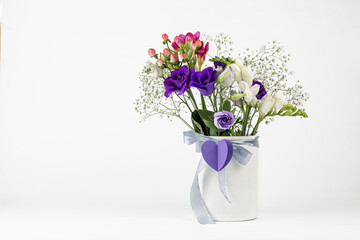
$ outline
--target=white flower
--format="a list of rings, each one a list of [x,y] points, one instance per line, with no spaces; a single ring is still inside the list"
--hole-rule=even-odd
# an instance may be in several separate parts
[[[241,71],[239,67],[235,64],[230,64],[230,65],[226,67],[224,71],[220,74],[218,80],[221,85],[225,87],[229,87],[233,84],[234,80],[238,79],[240,77],[241,73]]]
[[[225,86],[230,86],[232,84],[232,83],[231,81],[230,85],[229,84],[229,81],[228,81],[230,73],[230,68],[227,67],[219,76],[218,78],[218,82],[222,85]]]
[[[244,99],[246,102],[252,104],[250,105],[255,105],[257,101],[256,96],[257,95],[259,91],[259,87],[261,87],[257,84],[254,84],[256,85],[250,87],[248,83],[244,81],[240,81],[239,83],[239,87],[243,94],[245,94]]]
[[[151,70],[151,72],[156,78],[161,76],[163,72],[161,68],[160,68],[156,65],[152,63],[150,63],[149,66]]]
[[[242,70],[241,73],[243,81],[247,82],[250,85],[252,85],[253,79],[254,78],[251,69],[245,66],[240,70]]]
[[[238,58],[235,59],[235,64],[236,64],[241,68],[244,66],[242,60]]]
[[[235,75],[235,80],[238,82],[243,81],[247,82],[249,85],[250,86],[252,85],[253,77],[254,79],[253,74],[250,68],[246,66],[244,66],[242,61],[238,58],[236,58],[235,61],[236,66],[240,69],[239,73],[236,77]]]
[[[265,115],[271,111],[272,111],[273,107],[274,107],[275,101],[270,95],[267,95],[263,97],[260,102],[260,106],[259,113],[261,117],[265,116]]]
[[[272,97],[273,98],[275,102],[274,105],[275,111],[278,111],[284,106],[285,102],[285,96],[280,92],[275,92]]]

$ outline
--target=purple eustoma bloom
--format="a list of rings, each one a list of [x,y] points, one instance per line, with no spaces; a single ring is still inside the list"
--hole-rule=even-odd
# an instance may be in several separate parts
[[[195,70],[194,69],[190,69],[191,73],[189,87],[194,87],[198,89],[202,95],[206,96],[211,94],[214,90],[214,86],[216,79],[216,71],[211,67],[209,67],[200,72],[195,72]]]
[[[190,72],[186,66],[182,66],[182,67],[178,69],[171,72],[171,76],[165,79],[164,83],[165,89],[166,90],[164,95],[168,98],[173,92],[179,92],[179,95],[181,95],[186,91],[189,89],[190,73]]]
[[[267,90],[266,92],[265,88],[261,82],[254,80],[253,81],[252,87],[253,86],[256,84],[258,84],[260,86],[258,94],[256,96],[257,99],[259,100],[267,94]]]
[[[234,117],[232,113],[227,111],[221,111],[223,112],[218,112],[214,113],[214,122],[215,126],[219,129],[229,129],[234,123],[235,122]]]

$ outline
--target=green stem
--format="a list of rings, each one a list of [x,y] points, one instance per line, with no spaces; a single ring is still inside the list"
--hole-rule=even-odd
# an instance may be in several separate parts
[[[188,91],[189,95],[192,100],[194,104],[195,109],[198,110],[199,110],[198,105],[197,107],[196,101],[192,92],[190,88]]]
[[[251,134],[251,135],[255,135],[257,132],[259,125],[264,118],[262,118],[259,116],[258,120]]]
[[[203,95],[201,94],[200,94],[202,106],[202,109],[207,110],[205,100]]]
[[[257,108],[255,107],[254,111],[251,117],[250,116],[249,126],[247,130],[247,135],[249,135],[249,130],[250,132],[251,125],[253,118],[255,115],[257,111],[256,112]]]
[[[195,130],[185,121],[182,117],[178,115],[177,117],[185,124],[193,131],[195,132]]]
[[[213,111],[216,111],[216,109],[213,101],[210,95],[208,96],[213,108]]]
[[[216,94],[217,96],[216,91],[216,87],[213,94],[214,102],[214,111],[217,112],[218,111],[217,106],[217,98]]]
[[[185,100],[183,100],[176,92],[176,95],[188,108],[191,114],[193,111],[192,110]]]
[[[242,136],[245,136],[246,132],[247,121],[248,119],[249,114],[251,107],[251,106],[247,104],[246,107],[246,109],[243,121],[242,128]]]
[[[223,111],[223,105],[222,92],[222,88],[220,88],[220,106],[219,111]]]

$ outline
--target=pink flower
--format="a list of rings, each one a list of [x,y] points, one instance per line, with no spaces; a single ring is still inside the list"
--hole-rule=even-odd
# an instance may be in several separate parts
[[[170,62],[174,63],[175,62],[178,60],[178,55],[173,53],[173,54],[170,55]]]
[[[200,47],[202,43],[199,38],[200,38],[200,32],[198,31],[194,34],[193,34],[189,32],[186,35],[182,34],[179,35],[175,37],[173,43],[172,42],[172,46],[175,50],[179,50],[180,46],[179,47],[180,42],[182,44],[186,44],[184,43],[189,42],[191,46],[198,45],[197,47]]]
[[[164,33],[163,35],[162,33],[162,38],[163,40],[167,40],[168,39],[168,35]]]
[[[200,39],[200,32],[198,31],[194,34],[193,41],[194,42],[195,42]]]
[[[169,57],[171,54],[171,50],[167,48],[166,47],[163,51],[163,54],[167,57]]]
[[[161,67],[162,67],[164,63],[161,59],[157,59],[157,64]]]
[[[209,43],[206,43],[205,48],[203,43],[202,41],[202,44],[200,48],[197,52],[198,53],[196,53],[199,58],[203,61],[205,60],[205,57],[209,49]]]
[[[175,37],[174,42],[178,43],[178,44],[180,43],[185,44],[186,42],[190,42],[195,43],[198,39],[199,41],[200,36],[200,32],[198,31],[194,34],[193,34],[189,32],[185,35],[181,34],[179,36]]]
[[[173,41],[171,46],[176,50],[179,50],[180,47],[179,47],[178,43],[174,41],[174,43]]]
[[[197,48],[200,48],[202,45],[202,41],[198,39],[198,41],[197,39],[195,43],[194,43]]]
[[[181,61],[187,58],[186,54],[182,53],[181,55],[180,53],[179,60]]]
[[[185,42],[185,35],[181,34],[178,36],[178,37],[177,41],[175,42],[179,44],[180,43],[185,44],[186,40]]]
[[[151,47],[148,51],[148,55],[151,57],[153,57],[156,53],[156,51],[152,48]]]
[[[202,44],[200,48],[197,52],[196,54],[197,62],[195,69],[198,71],[200,71],[203,63],[204,63],[205,59],[205,57],[209,49],[209,43],[206,43],[205,48],[203,43],[202,41]]]

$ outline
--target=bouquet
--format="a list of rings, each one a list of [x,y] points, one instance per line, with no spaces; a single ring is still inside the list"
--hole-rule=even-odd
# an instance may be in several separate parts
[[[270,123],[276,116],[283,117],[287,116],[294,117],[308,117],[302,106],[304,101],[308,100],[309,96],[303,89],[299,82],[289,85],[289,76],[294,75],[286,66],[289,60],[290,54],[286,54],[281,45],[275,41],[270,42],[255,51],[247,50],[234,57],[231,38],[223,33],[213,37],[206,35],[201,36],[199,31],[193,34],[189,32],[185,35],[181,34],[177,36],[171,41],[166,33],[162,35],[164,50],[159,53],[153,48],[148,49],[148,55],[155,61],[149,61],[140,73],[141,87],[141,95],[135,102],[135,109],[142,116],[142,120],[154,115],[166,116],[170,119],[177,118],[193,131],[206,136],[249,136],[257,134],[261,123]],[[210,44],[214,47],[215,53],[209,53]],[[209,62],[205,63],[207,57]]]

